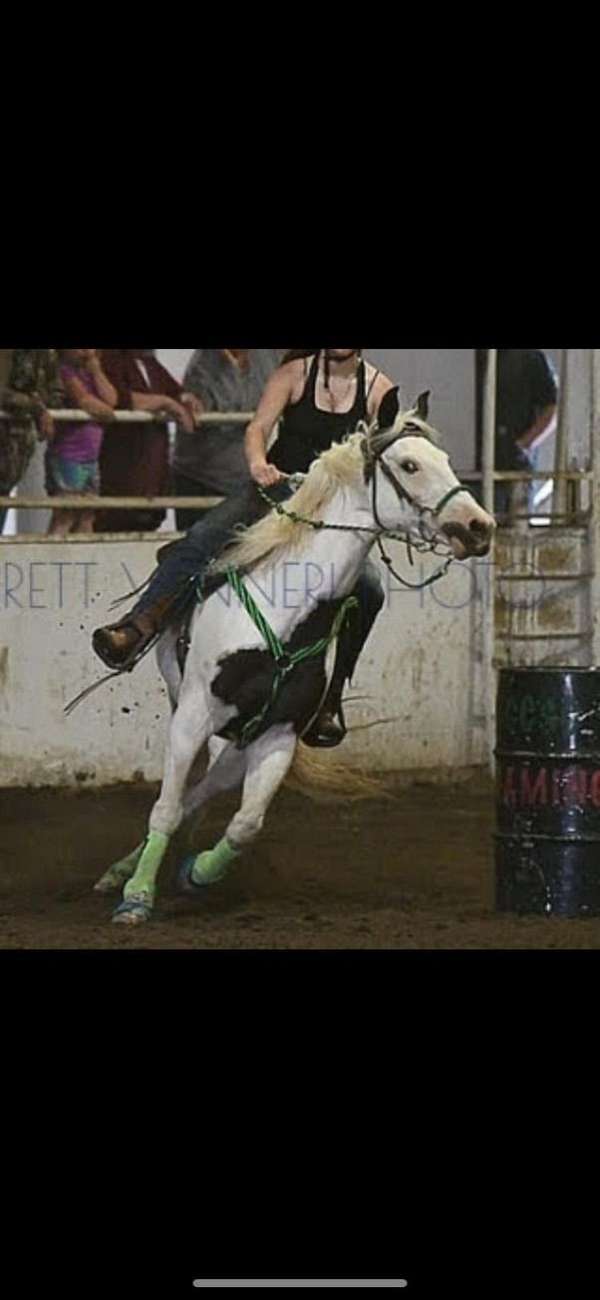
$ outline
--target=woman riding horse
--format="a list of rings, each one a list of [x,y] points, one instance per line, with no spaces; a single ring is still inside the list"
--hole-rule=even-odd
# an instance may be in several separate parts
[[[307,472],[313,459],[354,431],[361,420],[370,424],[376,417],[383,397],[393,386],[388,378],[363,360],[359,349],[327,349],[290,352],[267,384],[255,416],[247,428],[245,447],[251,478],[246,490],[225,500],[189,531],[185,538],[168,548],[148,587],[132,611],[117,623],[94,631],[93,648],[107,666],[119,670],[131,669],[147,646],[181,614],[198,577],[232,539],[235,526],[252,524],[269,511],[261,490],[277,503],[292,495],[295,486],[288,476]],[[368,561],[354,592],[359,602],[359,614],[342,632],[329,691],[316,720],[303,741],[316,746],[329,747],[339,744],[345,735],[342,708],[343,683],[352,678],[356,663],[385,599],[377,567]],[[277,421],[281,419],[278,440],[267,456],[267,443]]]
[[[375,544],[388,561],[382,540],[394,538],[433,552],[443,547],[444,563],[420,588],[442,578],[453,561],[488,555],[495,523],[457,478],[427,416],[427,393],[410,410],[400,411],[397,388],[384,396],[376,423],[326,450],[315,460],[281,516],[275,510],[243,532],[236,545],[227,547],[212,567],[211,577],[221,572],[234,599],[224,599],[215,590],[194,607],[189,630],[189,653],[183,667],[177,660],[175,627],[160,639],[157,656],[172,707],[160,794],[150,813],[146,838],[131,852],[110,867],[95,887],[101,893],[123,889],[123,899],[113,915],[115,923],[137,925],[152,917],[160,866],[180,825],[216,795],[242,786],[241,802],[218,842],[200,852],[188,855],[179,870],[181,890],[198,897],[219,881],[260,833],[273,798],[291,770],[307,791],[311,783],[347,799],[355,786],[351,774],[313,759],[302,743],[327,687],[327,655],[345,620],[355,612],[354,590]],[[315,604],[313,589],[295,587],[296,599],[288,602],[287,567],[301,563],[314,572],[331,571],[331,592]],[[361,796],[374,794],[373,783],[358,777]],[[215,737],[224,742],[217,753],[208,747]]]

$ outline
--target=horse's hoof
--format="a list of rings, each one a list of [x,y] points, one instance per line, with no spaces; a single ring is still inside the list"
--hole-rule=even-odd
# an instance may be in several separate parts
[[[117,891],[123,887],[123,881],[111,876],[108,872],[102,877],[101,877],[93,887],[94,892],[105,894]]]
[[[124,900],[115,910],[112,917],[113,923],[130,925],[132,926],[142,924],[146,922],[150,919],[152,912],[152,906],[147,900],[140,896],[133,896],[132,898]]]
[[[188,855],[181,864],[178,874],[178,886],[182,892],[197,895],[204,892],[206,888],[221,882],[227,874],[228,864],[233,858],[238,856],[238,852],[223,842],[211,850],[206,850],[197,855]],[[200,884],[193,876],[193,870],[195,866],[202,879]]]
[[[103,894],[122,890],[133,875],[141,857],[142,848],[138,848],[127,858],[114,863],[109,867],[93,887],[94,891]]]
[[[180,892],[197,896],[203,893],[206,888],[206,885],[199,885],[194,882],[192,878],[192,869],[196,860],[197,854],[191,854],[186,857],[181,864],[178,873],[177,882]]]

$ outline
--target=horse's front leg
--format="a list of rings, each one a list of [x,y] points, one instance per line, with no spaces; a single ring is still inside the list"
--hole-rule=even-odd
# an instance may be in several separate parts
[[[247,751],[238,751],[232,742],[225,742],[224,747],[216,756],[212,755],[210,763],[201,780],[193,782],[193,772],[185,792],[183,803],[183,818],[187,819],[218,794],[228,791],[242,784],[247,765]]]
[[[172,715],[177,707],[177,701],[182,681],[182,674],[178,664],[176,645],[178,630],[170,628],[165,631],[158,644],[156,651],[157,664],[166,684]],[[113,863],[104,873],[93,887],[96,893],[108,893],[120,890],[134,874],[144,850],[146,841],[144,841],[126,856]]]
[[[196,692],[187,692],[177,708],[171,721],[166,752],[164,775],[160,795],[152,810],[149,821],[149,832],[134,872],[123,890],[123,901],[112,916],[115,923],[138,924],[149,919],[154,902],[157,875],[171,838],[180,824],[183,813],[183,798],[186,781],[197,753],[205,743],[212,729],[212,723],[201,696]]]
[[[187,892],[195,893],[198,889],[222,879],[230,863],[235,860],[246,846],[254,840],[261,830],[268,807],[291,766],[297,740],[292,724],[284,724],[272,728],[246,750],[246,770],[241,807],[228,825],[225,835],[214,848],[186,861],[180,875],[180,885]]]

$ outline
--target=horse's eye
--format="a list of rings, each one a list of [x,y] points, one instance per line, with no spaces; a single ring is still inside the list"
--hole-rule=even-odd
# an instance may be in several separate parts
[[[401,464],[401,469],[410,474],[414,474],[418,472],[419,467],[416,462],[410,459],[405,459]]]

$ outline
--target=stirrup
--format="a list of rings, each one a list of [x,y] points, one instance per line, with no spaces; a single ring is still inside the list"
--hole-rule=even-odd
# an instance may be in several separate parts
[[[113,657],[110,644],[103,644],[103,634],[117,629],[116,628],[99,628],[94,631],[92,638],[92,647],[97,655],[107,667],[114,671],[130,672],[150,648],[153,643],[158,638],[159,632],[141,633],[127,656],[119,660]]]
[[[339,735],[328,737],[319,735],[319,723],[325,706],[324,705],[306,732],[301,735],[302,742],[310,747],[333,748],[342,743],[347,734],[347,730],[341,699],[337,707],[327,710],[334,721],[338,721],[340,731]]]

